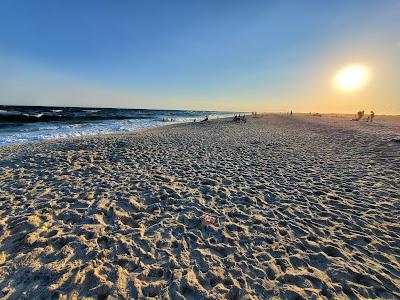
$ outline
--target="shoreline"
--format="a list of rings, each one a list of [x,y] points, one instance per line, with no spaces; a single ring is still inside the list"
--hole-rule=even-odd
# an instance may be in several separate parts
[[[64,141],[69,143],[70,142],[79,141],[80,139],[91,138],[99,138],[106,137],[112,135],[128,135],[148,130],[156,130],[163,127],[167,126],[184,125],[196,123],[201,123],[200,121],[194,122],[187,121],[189,122],[178,122],[170,124],[161,124],[157,126],[137,129],[136,130],[115,132],[99,133],[76,136],[62,137],[54,138],[38,141],[30,141],[18,143],[12,143],[8,144],[0,145],[0,150],[5,147],[9,147],[28,146],[29,144],[33,144],[48,143]],[[394,119],[398,125],[399,130],[400,128],[400,115],[376,115],[377,121],[374,122],[374,124],[384,122],[393,122]],[[321,114],[321,118],[324,118],[325,120],[334,119],[344,119],[347,121],[351,121],[352,114],[337,114],[329,113],[327,114]],[[262,118],[274,116],[284,117],[288,117],[286,113],[261,113],[255,118]],[[314,116],[307,113],[294,113],[292,117],[317,118],[319,116]],[[207,122],[213,122],[217,120],[232,120],[232,117],[221,117],[219,118],[211,119]],[[366,122],[365,119],[357,122],[362,124]],[[246,114],[247,119],[252,118],[252,116]]]
[[[114,110],[65,108],[61,110],[56,110],[51,107],[34,108],[32,107],[9,107],[0,113],[0,145],[49,140],[49,139],[69,137],[75,137],[105,133],[112,133],[133,131],[148,128],[163,126],[167,124],[181,123],[201,119],[207,114],[211,119],[229,116],[226,112],[214,112],[208,111],[200,112],[192,111],[140,110],[126,110],[118,109]]]
[[[18,143],[12,143],[8,144],[0,145],[0,151],[4,147],[23,146],[25,145],[46,143],[59,142],[63,141],[68,142],[76,142],[81,139],[90,138],[99,138],[106,137],[112,135],[117,135],[115,136],[122,135],[127,134],[127,135],[148,130],[156,129],[167,126],[171,126],[189,124],[193,123],[195,122],[176,122],[168,124],[161,124],[156,126],[137,129],[136,130],[124,131],[115,132],[99,133],[90,134],[78,136],[59,137],[37,141],[30,141]],[[211,121],[217,120],[232,119],[229,117],[218,118],[209,120],[208,122],[213,122]],[[195,123],[201,123],[200,122]]]
[[[104,299],[132,298],[181,299],[206,298],[210,299],[321,298],[400,298],[400,237],[400,225],[398,221],[400,164],[400,144],[391,142],[391,138],[399,136],[400,116],[373,123],[344,122],[339,118],[277,115],[272,114],[258,118],[248,117],[245,124],[234,123],[228,118],[204,122],[172,124],[138,131],[61,139],[0,147],[0,202],[0,297],[7,299],[42,297]]]

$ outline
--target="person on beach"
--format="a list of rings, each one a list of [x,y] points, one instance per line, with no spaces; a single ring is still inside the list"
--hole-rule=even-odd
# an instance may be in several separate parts
[[[239,116],[235,115],[233,119],[234,122],[237,122],[242,123],[240,122],[246,123],[247,121],[246,117],[244,114],[243,116],[237,115]]]
[[[370,114],[370,122],[374,122],[373,121],[375,115],[374,111],[371,111]]]
[[[291,112],[290,110],[290,116],[294,115],[293,114],[292,110]]]
[[[364,111],[358,111],[355,119],[351,119],[354,121],[360,121],[364,116]]]
[[[208,116],[205,116],[207,117],[200,122],[207,122],[208,120]]]

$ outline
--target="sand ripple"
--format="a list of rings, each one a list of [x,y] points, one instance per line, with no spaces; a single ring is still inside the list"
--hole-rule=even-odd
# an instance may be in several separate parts
[[[388,142],[398,133],[398,120],[370,124],[351,122],[338,118],[266,116],[241,125],[222,120],[203,124],[176,125],[137,133],[5,147],[1,148],[0,177],[0,298],[13,299],[84,297],[99,299],[138,298],[175,299],[265,299],[273,297],[289,299],[316,298],[400,298],[400,145]]]

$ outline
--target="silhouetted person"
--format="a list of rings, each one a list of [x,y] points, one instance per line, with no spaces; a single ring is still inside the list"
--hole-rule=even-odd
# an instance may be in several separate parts
[[[206,116],[206,118],[201,121],[203,122],[207,122],[208,120],[208,116]]]
[[[364,116],[364,111],[358,111],[357,114],[356,118],[352,120],[356,121],[360,121]]]
[[[291,112],[290,110],[290,116],[294,115],[293,114],[292,110]]]
[[[374,111],[371,111],[370,118],[370,122],[372,122],[374,118],[375,114]]]

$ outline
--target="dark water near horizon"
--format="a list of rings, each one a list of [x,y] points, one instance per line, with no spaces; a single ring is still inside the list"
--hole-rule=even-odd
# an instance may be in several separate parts
[[[66,137],[72,137],[97,134],[130,131],[159,126],[174,123],[199,121],[207,116],[211,119],[215,118],[231,116],[236,112],[197,111],[185,110],[168,110],[134,109],[96,108],[60,107],[18,106],[5,106],[0,105],[0,145],[37,141]]]

